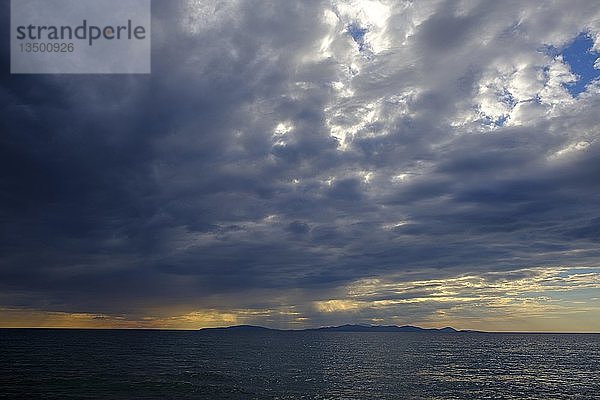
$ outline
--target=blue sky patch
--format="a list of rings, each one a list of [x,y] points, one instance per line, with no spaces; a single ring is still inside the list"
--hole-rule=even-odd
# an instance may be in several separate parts
[[[597,58],[600,57],[600,53],[591,50],[593,43],[592,38],[586,33],[581,33],[576,37],[574,41],[569,44],[561,53],[565,62],[569,65],[571,70],[578,78],[576,82],[565,86],[572,96],[576,96],[585,91],[586,86],[593,81],[600,78],[600,70],[594,68],[594,64]]]
[[[360,50],[362,51],[364,47],[364,37],[365,35],[368,31],[368,29],[360,27],[359,25],[355,23],[351,23],[348,27],[348,32],[356,43],[358,44]]]

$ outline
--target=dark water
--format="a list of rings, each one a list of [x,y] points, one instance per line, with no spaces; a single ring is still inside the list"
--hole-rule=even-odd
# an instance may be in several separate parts
[[[357,333],[297,332],[277,333],[139,331],[0,330],[0,398],[59,399],[404,399],[600,399],[600,335],[467,334]]]

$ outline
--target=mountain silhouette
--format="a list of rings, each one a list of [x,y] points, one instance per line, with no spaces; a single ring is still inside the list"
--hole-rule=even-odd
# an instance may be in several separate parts
[[[298,332],[403,332],[426,333],[454,333],[461,332],[451,327],[437,328],[424,328],[407,325],[402,326],[388,325],[375,325],[345,324],[347,325],[324,327],[293,330],[276,329],[250,325],[239,325],[226,327],[210,328],[203,328],[199,331],[224,331],[247,332],[287,332],[291,331]]]

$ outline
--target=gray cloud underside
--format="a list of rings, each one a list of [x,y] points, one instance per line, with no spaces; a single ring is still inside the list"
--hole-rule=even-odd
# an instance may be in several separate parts
[[[438,277],[552,265],[597,265],[600,254],[600,187],[599,98],[597,85],[573,100],[559,82],[570,78],[551,72],[563,64],[540,51],[545,45],[564,46],[583,30],[598,34],[598,6],[592,1],[547,3],[542,10],[532,2],[390,2],[384,25],[338,2],[312,1],[294,2],[154,2],[152,75],[147,76],[12,76],[3,71],[0,96],[0,304],[51,310],[114,313],[138,311],[167,304],[194,307],[236,307],[269,306],[260,294],[300,290],[318,298],[363,278],[423,270]],[[353,21],[369,29],[361,52],[345,28]],[[323,18],[325,10],[333,10],[336,20]],[[8,65],[8,48],[2,48],[3,65]],[[2,6],[3,20],[8,20],[7,5]],[[507,117],[507,124],[494,123],[501,116]],[[504,90],[514,99],[504,102]]]

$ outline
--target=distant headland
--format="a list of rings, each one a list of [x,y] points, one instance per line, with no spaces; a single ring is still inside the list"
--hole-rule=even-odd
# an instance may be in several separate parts
[[[270,328],[250,325],[239,325],[226,327],[208,328],[203,328],[199,331],[221,331],[244,332],[381,332],[401,332],[424,333],[447,333],[478,332],[470,330],[457,330],[451,327],[437,328],[423,328],[415,326],[406,325],[402,326],[390,325],[376,325],[346,324],[346,325],[315,328],[299,329],[290,330]]]

